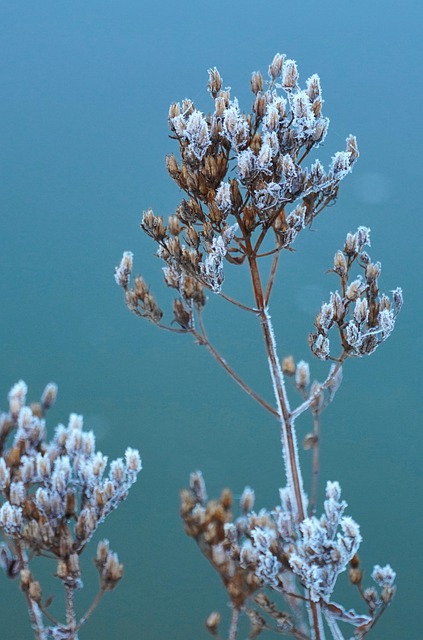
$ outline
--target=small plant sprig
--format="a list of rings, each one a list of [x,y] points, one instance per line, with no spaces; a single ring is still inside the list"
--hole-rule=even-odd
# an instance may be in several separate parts
[[[281,504],[272,511],[253,512],[253,492],[246,489],[241,500],[242,516],[233,522],[230,511],[232,499],[227,489],[218,501],[207,501],[205,485],[200,472],[192,474],[190,488],[183,491],[181,513],[187,531],[220,575],[233,608],[228,640],[237,639],[241,612],[246,612],[251,621],[250,639],[267,629],[302,640],[324,640],[327,630],[335,640],[344,639],[339,623],[351,623],[357,640],[365,637],[396,593],[392,568],[376,566],[372,576],[383,590],[361,589],[362,574],[357,553],[361,538],[358,525],[344,513],[346,507],[338,482],[327,482],[323,516],[316,517],[319,468],[319,434],[321,413],[333,398],[342,380],[342,366],[348,358],[371,354],[392,332],[402,302],[402,290],[395,288],[391,298],[379,291],[380,262],[373,263],[364,248],[370,246],[370,230],[363,226],[347,236],[343,249],[336,252],[332,271],[340,277],[340,286],[322,305],[308,339],[313,355],[332,364],[323,382],[311,381],[309,364],[287,355],[280,363],[269,307],[282,251],[289,251],[300,232],[337,198],[340,182],[351,170],[359,154],[355,136],[347,136],[345,150],[335,153],[327,170],[317,158],[308,168],[304,161],[325,139],[330,120],[322,112],[323,102],[319,76],[312,75],[301,89],[296,62],[277,53],[268,69],[267,82],[259,71],[252,74],[253,107],[249,115],[241,112],[237,99],[224,87],[217,68],[209,70],[208,90],[214,102],[214,112],[205,116],[189,99],[170,105],[169,120],[171,135],[179,145],[180,160],[173,155],[167,157],[168,173],[186,195],[166,223],[150,209],[143,214],[141,228],[157,244],[157,255],[163,262],[164,281],[175,293],[172,323],[164,323],[162,310],[141,275],[131,281],[133,254],[127,250],[115,272],[115,280],[125,291],[125,302],[131,311],[168,331],[192,335],[254,400],[278,419],[287,487],[280,490]],[[208,339],[203,316],[208,290],[259,319],[276,404],[272,406],[238,375]],[[308,499],[303,483],[294,421],[307,410],[312,414],[313,430],[304,439],[304,448],[312,450],[312,481]],[[356,614],[331,600],[338,575],[349,567],[351,582],[356,585],[367,607],[367,614]],[[252,287],[253,303],[234,299],[224,292],[225,262],[235,266],[245,265]],[[284,381],[290,375],[303,401],[292,410]],[[280,594],[289,611],[281,611],[262,590],[267,587]],[[219,614],[213,613],[206,622],[208,630],[218,639]],[[363,272],[356,277],[351,271],[358,266]]]
[[[52,441],[48,441],[44,416],[56,400],[57,388],[53,383],[48,384],[39,402],[26,405],[27,385],[20,380],[9,392],[9,411],[0,414],[0,534],[4,541],[0,546],[0,564],[9,578],[19,577],[21,588],[27,601],[30,617],[36,640],[77,640],[79,630],[91,615],[105,593],[114,589],[123,575],[123,566],[119,561],[117,554],[111,551],[107,539],[98,543],[95,563],[99,576],[99,590],[88,610],[78,619],[74,606],[75,592],[82,588],[80,558],[89,541],[105,517],[125,499],[141,468],[139,452],[128,447],[123,458],[112,461],[106,477],[107,457],[95,449],[95,439],[93,431],[83,431],[83,419],[81,415],[71,414],[68,425],[58,424]],[[66,597],[65,622],[60,622],[51,615],[48,608],[52,598],[44,598],[40,582],[35,578],[31,562],[35,555],[48,558],[54,563],[56,576],[63,586]]]

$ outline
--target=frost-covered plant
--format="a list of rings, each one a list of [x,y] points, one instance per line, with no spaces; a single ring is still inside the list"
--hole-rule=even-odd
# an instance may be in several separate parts
[[[357,552],[361,539],[358,525],[345,513],[339,483],[327,482],[323,516],[316,517],[317,482],[319,470],[319,415],[334,396],[342,380],[342,366],[348,358],[371,354],[391,333],[402,304],[402,289],[396,288],[390,298],[379,291],[380,262],[372,262],[364,247],[370,247],[370,229],[361,225],[355,233],[348,233],[343,247],[335,253],[332,271],[339,279],[339,286],[319,309],[309,341],[313,355],[331,363],[326,380],[310,382],[310,366],[287,355],[280,364],[269,308],[281,252],[290,250],[299,233],[336,199],[341,180],[350,172],[359,154],[355,137],[348,135],[345,150],[334,153],[328,169],[317,159],[307,168],[305,158],[324,141],[330,120],[322,112],[323,101],[319,77],[313,74],[301,89],[296,62],[277,53],[269,67],[267,82],[259,71],[252,74],[251,87],[254,97],[251,114],[243,113],[215,68],[209,71],[208,90],[214,102],[214,111],[206,116],[188,99],[170,106],[169,117],[170,134],[179,144],[180,160],[173,155],[166,157],[169,174],[186,195],[166,222],[150,210],[144,212],[141,227],[157,243],[157,256],[162,260],[165,283],[175,292],[172,324],[164,323],[162,310],[141,275],[130,282],[134,255],[127,251],[115,271],[116,283],[124,288],[126,305],[136,314],[169,331],[192,335],[198,344],[205,346],[238,384],[279,421],[287,487],[281,490],[281,506],[253,513],[254,493],[246,488],[241,501],[243,516],[232,522],[230,492],[225,489],[219,501],[208,501],[201,473],[192,474],[190,489],[182,492],[182,515],[187,530],[220,574],[233,608],[228,640],[237,638],[239,615],[245,611],[251,619],[251,638],[268,628],[304,640],[323,640],[328,630],[336,640],[343,638],[338,621],[353,624],[355,637],[364,638],[394,596],[394,571],[376,566],[372,576],[382,588],[380,595],[375,589],[363,590]],[[276,404],[271,406],[238,375],[208,340],[203,319],[207,290],[257,317],[263,337]],[[313,416],[313,430],[303,442],[313,453],[313,478],[309,499],[304,489],[296,439],[295,420],[308,409]],[[359,615],[331,601],[338,575],[347,569],[365,602],[367,614]],[[253,300],[251,305],[231,298],[223,291],[226,264],[245,265],[251,280]],[[284,382],[291,375],[303,401],[292,409]],[[262,591],[267,587],[281,594],[288,610],[282,612]],[[206,625],[217,638],[219,614],[212,614]],[[250,606],[255,602],[263,613]],[[360,275],[351,273],[358,266]]]
[[[107,457],[95,449],[95,439],[93,431],[83,431],[83,417],[71,413],[67,427],[59,423],[52,439],[48,442],[44,415],[56,400],[57,388],[52,382],[47,386],[39,403],[26,404],[27,386],[23,381],[18,381],[9,392],[9,411],[0,414],[0,533],[4,540],[0,547],[0,565],[10,578],[20,577],[20,584],[27,601],[30,617],[36,640],[77,640],[79,630],[89,617],[105,593],[115,588],[123,574],[123,567],[116,554],[111,551],[107,539],[98,543],[95,562],[99,575],[99,590],[90,607],[82,616],[77,617],[74,606],[75,591],[82,588],[80,557],[87,544],[105,517],[125,499],[141,468],[139,452],[128,447],[124,459],[113,460],[106,475]],[[49,600],[44,599],[41,586],[34,574],[31,561],[35,555],[50,558],[54,563],[56,576],[63,586],[66,596],[66,613],[64,622],[57,621],[48,610]]]

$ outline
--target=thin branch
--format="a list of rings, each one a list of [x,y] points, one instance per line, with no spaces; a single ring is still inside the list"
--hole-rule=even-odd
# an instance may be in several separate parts
[[[337,361],[336,365],[326,379],[315,391],[311,396],[294,410],[291,412],[290,416],[292,420],[295,420],[311,406],[322,392],[329,386],[335,377],[341,367],[347,356],[344,352],[341,357]]]
[[[309,512],[310,516],[314,515],[316,511],[319,471],[319,465],[320,429],[320,420],[319,415],[313,413],[313,439],[312,462],[312,479],[311,492],[309,506]]]
[[[76,630],[78,630],[83,626],[94,611],[100,602],[104,594],[105,593],[103,589],[100,589],[100,590],[97,594],[92,603],[86,612],[80,619],[76,626]]]
[[[71,634],[70,640],[75,640],[77,631],[76,626],[75,614],[74,603],[74,589],[65,583],[66,605],[66,617],[67,625]]]
[[[272,263],[271,270],[268,281],[265,294],[264,299],[265,306],[268,306],[272,289],[274,283],[278,265],[280,254],[279,252],[275,254]]]
[[[236,640],[238,633],[239,615],[240,613],[239,608],[235,607],[232,603],[232,613],[230,627],[229,631],[228,640]]]
[[[265,400],[260,396],[248,385],[242,379],[232,368],[208,340],[200,314],[199,319],[199,325],[200,323],[202,333],[198,333],[196,330],[192,329],[191,332],[197,340],[199,344],[205,346],[217,361],[229,374],[245,392],[249,395],[268,411],[273,415],[277,417],[277,411]]]
[[[255,308],[245,305],[242,303],[232,298],[226,294],[221,291],[220,290],[219,295],[219,296],[223,298],[232,304],[233,304],[244,310],[257,314],[258,310]]]
[[[30,619],[35,633],[35,640],[47,640],[46,631],[44,627],[42,616],[42,612],[38,604],[30,597],[28,589],[24,591],[28,606]],[[23,569],[28,569],[28,564],[25,555],[25,553],[22,548],[20,542],[15,541],[15,546],[20,565]]]

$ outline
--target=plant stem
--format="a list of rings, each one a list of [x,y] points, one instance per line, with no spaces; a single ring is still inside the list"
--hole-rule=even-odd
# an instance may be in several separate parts
[[[277,353],[272,323],[265,301],[261,279],[256,259],[251,251],[248,256],[254,296],[259,312],[268,361],[278,412],[278,418],[280,426],[283,456],[294,519],[298,524],[306,518],[305,501],[306,503],[299,460],[294,420],[291,413],[285,388],[284,379]],[[324,634],[320,604],[310,601],[308,605],[312,635],[312,640],[324,640]]]
[[[209,341],[205,332],[202,322],[200,322],[202,334],[198,333],[195,329],[190,330],[200,345],[204,345],[217,361],[237,383],[243,390],[274,416],[278,416],[278,414],[272,406],[245,383],[243,380],[232,368]]]
[[[239,614],[240,612],[238,608],[233,605],[232,606],[232,614],[230,627],[229,632],[228,640],[236,640],[238,634],[238,630]]]
[[[314,440],[312,454],[312,483],[309,507],[309,514],[314,515],[316,511],[317,495],[318,488],[319,466],[320,429],[320,422],[319,415],[313,414],[313,434]]]
[[[76,625],[74,603],[74,591],[72,587],[65,585],[66,601],[66,617],[67,625],[71,634],[70,637],[69,635],[70,640],[77,640],[76,629]]]
[[[28,605],[29,615],[35,635],[35,640],[46,640],[46,633],[43,622],[42,612],[39,606],[30,596],[28,591],[25,591],[26,600]],[[22,569],[28,569],[28,564],[26,555],[20,543],[16,540],[15,546],[20,565]]]
[[[98,605],[102,598],[104,594],[104,590],[100,589],[90,606],[86,612],[80,619],[77,625],[77,630],[85,623],[94,611]]]

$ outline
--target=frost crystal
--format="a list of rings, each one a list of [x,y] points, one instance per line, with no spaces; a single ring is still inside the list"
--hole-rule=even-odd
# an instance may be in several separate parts
[[[212,245],[204,263],[200,263],[199,268],[201,276],[205,284],[215,293],[220,293],[224,278],[223,259],[227,251],[227,246],[222,236],[219,235],[213,238]]]
[[[222,182],[216,192],[216,203],[219,209],[226,215],[230,213],[232,205],[231,198],[230,184],[228,183]]]
[[[197,160],[202,160],[208,147],[211,143],[207,123],[202,113],[196,110],[188,118],[185,131],[183,133],[184,136],[190,143],[189,147]]]

